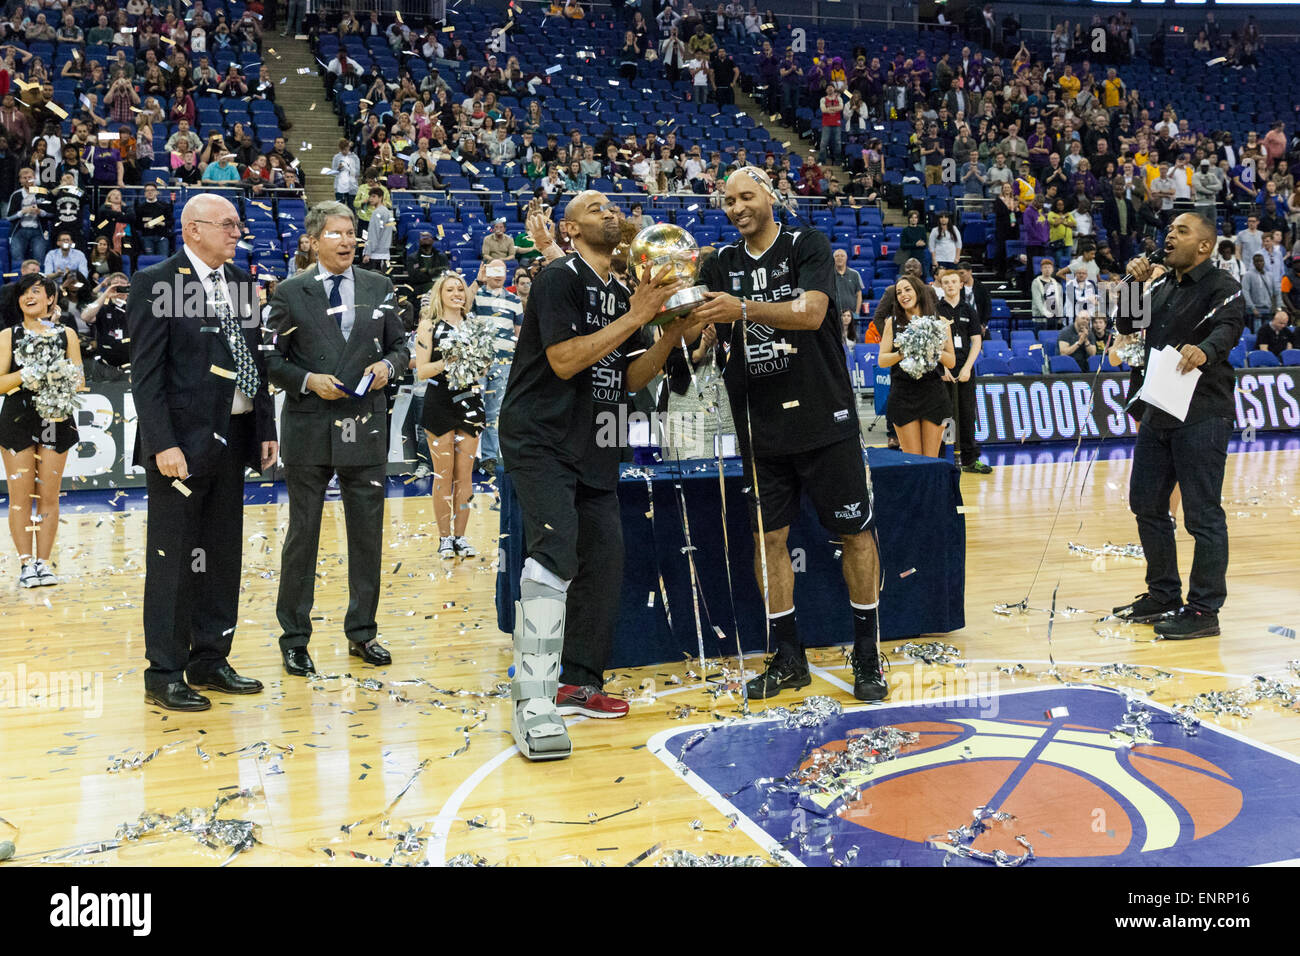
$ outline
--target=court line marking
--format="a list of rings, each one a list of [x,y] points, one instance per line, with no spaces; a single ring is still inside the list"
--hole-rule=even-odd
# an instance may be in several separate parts
[[[468,775],[446,800],[435,818],[429,845],[428,860],[430,865],[439,867],[446,866],[446,850],[451,826],[455,821],[462,805],[477,786],[511,757],[519,752],[517,746],[511,745],[488,760]],[[660,691],[655,694],[656,699],[674,694],[701,689],[701,684],[692,684]],[[578,716],[566,722],[566,727],[590,720],[586,716]]]
[[[684,773],[675,767],[677,760],[663,747],[667,740],[683,733],[719,726],[715,723],[698,723],[682,727],[665,729],[651,737],[646,747],[677,776],[684,780],[711,804],[722,811],[724,815],[737,814],[739,821],[737,828],[753,837],[751,828],[757,828],[764,838],[755,842],[766,850],[769,843],[776,843],[775,839],[688,768]],[[919,703],[915,701],[880,704],[865,704],[861,706],[844,708],[843,713],[849,714],[918,706],[929,706],[957,701],[979,701],[979,695],[961,694]],[[1300,766],[1300,758],[1215,724],[1202,722],[1202,726],[1246,745],[1257,748]],[[1123,696],[1123,689],[1088,683],[1064,683],[1057,687],[1047,686],[1020,688],[997,692],[997,696],[1007,696],[1060,689],[1081,689],[1101,691]],[[1172,708],[1146,698],[1142,702],[1170,715],[1174,714]],[[1300,859],[1267,862],[1258,866],[1300,865]],[[778,717],[754,719],[745,726],[775,721]],[[782,856],[790,856],[783,846],[777,844]],[[799,865],[807,865],[798,860]]]

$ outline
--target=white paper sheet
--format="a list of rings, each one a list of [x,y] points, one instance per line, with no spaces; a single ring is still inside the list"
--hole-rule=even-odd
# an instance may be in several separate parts
[[[1193,392],[1202,373],[1200,369],[1194,369],[1184,374],[1176,371],[1182,355],[1171,346],[1167,345],[1162,348],[1150,352],[1143,384],[1138,396],[1148,404],[1165,412],[1181,421],[1185,420]]]

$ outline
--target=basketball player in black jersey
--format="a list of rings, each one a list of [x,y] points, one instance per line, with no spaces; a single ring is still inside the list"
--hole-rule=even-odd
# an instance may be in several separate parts
[[[794,573],[787,545],[789,526],[799,513],[801,492],[807,492],[824,527],[842,540],[842,565],[854,617],[854,695],[861,700],[882,700],[889,692],[880,670],[877,624],[880,563],[874,534],[872,504],[854,397],[844,357],[839,316],[834,311],[832,252],[827,237],[814,229],[787,229],[774,220],[775,191],[763,170],[745,166],[726,179],[724,207],[742,239],[718,249],[701,270],[699,281],[711,290],[707,302],[691,313],[691,319],[729,325],[730,356],[725,374],[749,487],[751,518],[755,534],[755,572],[766,595],[770,632],[778,648],[763,673],[748,684],[750,697],[765,698],[812,683],[794,615]]]
[[[624,551],[617,493],[622,447],[627,441],[611,423],[627,421],[618,408],[661,369],[670,350],[687,334],[695,338],[704,324],[681,318],[667,325],[656,343],[644,328],[679,285],[669,266],[644,279],[632,294],[610,270],[611,255],[621,240],[620,219],[614,206],[599,192],[587,191],[568,202],[561,225],[577,251],[546,266],[534,281],[523,319],[500,416],[499,432],[504,464],[523,510],[526,558],[521,575],[521,598],[516,608],[513,735],[521,754],[532,760],[559,759],[572,753],[562,715],[615,718],[627,715],[627,702],[603,694],[604,673],[617,619]]]

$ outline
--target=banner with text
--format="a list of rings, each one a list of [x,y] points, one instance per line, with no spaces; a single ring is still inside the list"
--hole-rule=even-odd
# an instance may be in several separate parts
[[[985,377],[976,379],[976,442],[989,444],[1073,441],[1079,438],[1122,438],[1135,436],[1137,423],[1125,410],[1128,399],[1129,375],[1122,373],[1072,375]],[[1280,430],[1300,428],[1300,367],[1237,369],[1235,429]],[[1095,403],[1091,400],[1094,382],[1099,392]]]
[[[62,483],[62,490],[108,489],[122,487],[141,487],[145,485],[144,469],[131,460],[136,434],[136,412],[129,386],[113,383],[91,383],[89,392],[82,393],[82,406],[76,414],[80,443],[69,452]],[[390,429],[388,474],[402,474],[409,470],[408,461],[415,459],[415,450],[401,428]],[[411,405],[412,391],[410,386],[400,386],[394,404],[390,421],[405,422]],[[277,428],[283,409],[283,393],[276,395]],[[252,484],[265,480],[251,471],[246,479]]]

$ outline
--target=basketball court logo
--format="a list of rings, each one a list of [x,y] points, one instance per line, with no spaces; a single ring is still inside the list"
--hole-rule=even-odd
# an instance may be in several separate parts
[[[1108,688],[1073,687],[1000,693],[996,718],[974,698],[851,709],[819,728],[787,730],[767,721],[718,727],[682,754],[685,741],[700,728],[678,728],[652,739],[650,749],[676,769],[679,754],[688,784],[744,815],[747,832],[764,847],[806,865],[831,865],[832,853],[858,846],[853,865],[942,865],[944,854],[928,841],[970,821],[975,806],[1013,814],[1015,820],[994,824],[972,844],[976,850],[1024,853],[1014,837],[1022,833],[1034,847],[1036,865],[1246,865],[1289,860],[1300,845],[1300,811],[1292,796],[1300,782],[1300,761],[1207,724],[1197,736],[1188,736],[1175,723],[1152,720],[1156,743],[1133,747],[1120,735],[1111,736],[1126,711],[1123,696]],[[916,741],[870,769],[820,777],[817,787],[787,788],[782,779],[793,772],[815,772],[827,753],[844,750],[851,738],[885,725],[917,735]],[[1064,706],[1070,715],[1045,720],[1048,710]]]

